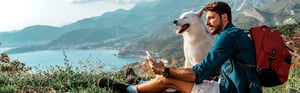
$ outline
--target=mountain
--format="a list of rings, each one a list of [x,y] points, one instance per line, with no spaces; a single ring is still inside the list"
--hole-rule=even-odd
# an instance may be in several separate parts
[[[292,24],[300,22],[300,17],[296,15],[300,15],[300,0],[276,0],[275,2],[259,7],[253,7],[241,12],[241,13],[234,17],[233,18],[234,23],[238,26],[242,28],[249,28],[253,26],[263,25],[272,26],[288,24]]]
[[[266,16],[269,15],[273,12],[269,12],[267,11],[273,10],[271,6],[271,8],[268,8],[277,1],[275,0],[268,0],[270,1],[264,0],[252,0],[246,1],[248,0],[241,0],[244,2],[243,3],[247,2],[247,4],[236,4],[240,2],[241,3],[241,1],[239,0],[236,1],[232,0],[231,5],[232,6],[233,6],[232,11],[235,12],[240,15],[243,14],[247,13],[252,16],[258,18],[253,20],[263,20],[262,22],[258,22],[248,23],[246,22],[251,22],[252,19],[248,17],[246,18],[237,18],[233,17],[234,19],[233,21],[235,24],[240,22],[238,21],[241,21],[236,19],[243,19],[244,23],[240,24],[238,24],[238,28],[239,27],[244,24],[250,24],[253,26],[257,26],[261,24],[259,23],[265,23],[273,19]],[[151,41],[141,42],[134,44],[131,45],[124,48],[120,51],[119,56],[124,57],[126,57],[136,55],[142,55],[146,54],[141,51],[142,50],[154,51],[156,48],[156,52],[154,52],[161,55],[159,56],[164,56],[164,57],[168,58],[171,56],[167,57],[168,55],[169,54],[176,53],[178,55],[177,53],[181,53],[183,55],[182,49],[180,50],[176,50],[178,51],[176,52],[173,51],[177,51],[171,47],[170,46],[176,46],[180,49],[180,47],[182,48],[182,41],[181,42],[177,42],[177,44],[170,43],[169,39],[170,40],[172,40],[171,38],[175,38],[175,37],[164,39],[159,40],[161,41],[155,40]],[[140,47],[145,45],[145,43],[152,43],[145,47]],[[165,47],[158,46],[159,44],[160,46],[161,42],[165,42],[163,44]],[[260,10],[262,6],[262,8],[271,9],[269,10]],[[287,7],[282,6],[280,7],[284,9]],[[163,52],[159,50],[169,50]],[[239,6],[241,6],[244,5],[244,7],[239,8]],[[273,1],[275,1],[273,3],[269,3]],[[279,6],[275,6],[278,8],[279,8]],[[285,9],[287,10],[289,10],[290,9]],[[282,3],[280,2],[278,2],[278,3]],[[166,47],[167,46],[169,46],[170,47]],[[236,12],[239,11],[241,12]],[[246,26],[249,27],[251,26]],[[178,39],[181,40],[183,39]]]
[[[183,38],[180,36],[176,36],[172,37],[158,40],[146,41],[142,41],[135,43],[129,45],[124,48],[122,48],[118,54],[119,57],[135,57],[138,55],[145,55],[145,51],[151,51],[155,54],[152,56],[166,58],[170,58],[175,57],[173,58],[178,58],[183,56],[183,47],[182,42],[183,44]]]
[[[119,27],[109,28],[104,28],[92,29],[94,28],[79,29],[69,32],[61,36],[55,40],[47,44],[49,50],[50,49],[90,49],[94,49],[97,48],[93,46],[98,46],[102,45],[102,47],[106,47],[105,46],[104,44],[112,42],[120,42],[122,41],[117,41],[121,38],[128,37],[128,35],[133,34],[134,34],[134,31],[131,30],[124,27],[118,26]]]
[[[53,40],[57,38],[65,32],[64,30],[58,27],[49,26],[41,25],[37,25],[33,26],[30,26],[18,31],[6,32],[2,32],[4,33],[0,34],[0,39],[3,45],[7,46],[8,47],[17,47],[35,45],[41,45],[46,44]]]
[[[84,45],[89,45],[90,48],[102,47],[104,45],[112,46],[121,48],[132,42],[142,41],[147,40],[153,40],[169,38],[175,36],[174,32],[175,28],[172,23],[174,19],[178,18],[181,13],[185,11],[190,11],[194,9],[198,9],[208,3],[212,2],[217,0],[202,0],[192,1],[188,3],[182,0],[158,0],[155,2],[143,2],[136,4],[136,6],[129,10],[120,9],[115,11],[106,13],[100,16],[80,20],[75,23],[68,25],[62,27],[67,30],[71,32],[66,34],[73,34],[75,37],[69,37],[63,36],[63,38],[59,38],[53,41],[50,46],[60,44],[68,44],[64,46],[66,47],[75,45],[67,45],[71,42],[76,42],[80,46]],[[93,43],[93,45],[89,44],[84,44],[79,40],[73,38],[78,36],[75,31],[82,30],[82,33],[89,33],[91,32],[83,29],[94,29],[95,34],[100,35],[98,31],[104,28],[108,30],[105,32],[116,30],[112,28],[122,28],[116,31],[117,37],[109,33],[101,33],[108,38],[94,38],[99,41],[89,42],[90,40],[81,39],[89,43]],[[234,9],[237,8],[241,10],[252,5],[260,6],[273,0],[269,0],[262,1],[256,0],[253,1],[249,0],[245,0],[241,3],[240,0],[223,0],[235,5]],[[110,41],[110,44],[104,44],[103,41]],[[114,43],[119,43],[117,47]],[[130,32],[128,33],[119,33],[121,32]],[[59,46],[55,46],[58,48]],[[238,4],[243,3],[245,4]],[[80,48],[82,47],[75,47]]]
[[[25,35],[16,35],[14,39],[9,39],[10,41],[1,38],[0,40],[7,43],[21,41],[20,38],[28,38],[27,34],[31,34],[30,36],[36,39],[28,39],[28,42],[41,42],[37,44],[28,43],[25,45],[23,43],[18,45],[23,45],[25,47],[21,47],[7,52],[15,51],[13,52],[21,52],[37,50],[52,49],[116,49],[127,48],[124,46],[131,46],[131,44],[136,44],[138,42],[152,41],[167,40],[176,37],[175,32],[176,27],[172,23],[174,19],[178,18],[180,14],[186,11],[197,10],[204,6],[206,4],[217,0],[202,0],[190,1],[188,2],[184,0],[158,0],[154,2],[141,2],[137,4],[132,9],[128,10],[121,9],[111,12],[104,13],[103,15],[83,19],[71,24],[56,28],[56,30],[47,30],[37,29],[32,32],[25,34],[24,30],[14,33],[15,34],[23,33]],[[275,0],[272,0],[230,0],[222,0],[233,6],[234,13],[238,13],[251,6],[260,6]],[[48,36],[39,37],[39,33],[50,33],[46,35]],[[60,32],[56,34],[50,34],[53,32]],[[5,37],[12,37],[15,35],[11,35]],[[4,36],[0,34],[0,37]]]
[[[237,11],[239,12],[244,10],[248,8],[249,7],[259,7],[272,2],[276,0],[224,0],[225,2],[229,2],[228,3],[231,7],[233,10],[231,11],[235,12]]]

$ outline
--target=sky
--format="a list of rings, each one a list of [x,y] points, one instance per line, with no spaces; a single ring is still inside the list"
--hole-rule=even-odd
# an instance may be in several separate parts
[[[56,26],[60,27],[60,26],[75,22],[81,19],[97,16],[99,16],[104,13],[110,11],[114,11],[121,8],[126,9],[131,9],[137,2],[154,1],[152,0],[0,0],[0,32],[11,31],[16,30],[20,30],[26,27],[36,25],[43,25]]]

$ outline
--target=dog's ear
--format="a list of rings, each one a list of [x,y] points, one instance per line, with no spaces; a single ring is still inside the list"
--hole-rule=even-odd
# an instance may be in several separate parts
[[[202,17],[204,11],[202,7],[196,14],[198,17]]]

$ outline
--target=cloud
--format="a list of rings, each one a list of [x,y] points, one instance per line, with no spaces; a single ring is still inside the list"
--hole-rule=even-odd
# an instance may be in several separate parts
[[[155,0],[115,0],[116,3],[132,3],[143,2],[147,1],[145,2],[153,1],[157,1]]]
[[[103,1],[101,0],[65,0],[66,2],[71,3],[87,3],[99,1]]]
[[[155,0],[65,0],[66,2],[71,3],[78,3],[76,4],[83,3],[89,3],[93,2],[102,1],[114,3],[122,4],[131,3],[146,2],[157,1]]]

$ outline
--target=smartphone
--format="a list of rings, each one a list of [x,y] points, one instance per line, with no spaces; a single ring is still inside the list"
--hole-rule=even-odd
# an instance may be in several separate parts
[[[149,52],[150,51],[145,51],[148,57],[149,56],[151,59],[152,57]],[[160,76],[158,75],[156,75],[156,78]],[[150,62],[149,65],[150,67]]]
[[[150,55],[149,51],[145,51],[145,52],[147,55],[148,56],[153,60],[152,56]],[[150,63],[149,64],[150,66]]]
[[[149,56],[151,59],[152,57],[149,52],[150,51],[145,51],[148,57]]]

